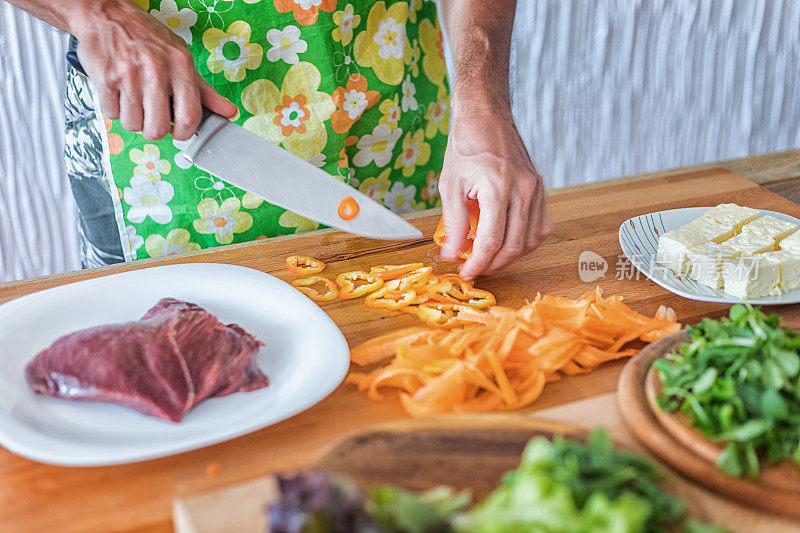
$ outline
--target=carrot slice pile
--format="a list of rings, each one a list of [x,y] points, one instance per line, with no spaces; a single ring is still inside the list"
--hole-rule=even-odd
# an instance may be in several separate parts
[[[519,309],[495,306],[485,310],[459,310],[456,315],[458,326],[454,328],[419,327],[407,328],[371,339],[351,351],[351,362],[360,366],[376,364],[389,359],[388,363],[369,372],[352,372],[347,379],[375,399],[381,398],[379,389],[397,389],[403,409],[412,417],[451,413],[511,410],[529,405],[540,396],[547,382],[558,380],[561,376],[588,373],[607,361],[634,355],[637,349],[623,347],[635,339],[650,342],[679,330],[674,311],[662,306],[654,317],[647,317],[628,308],[619,296],[604,297],[599,288],[574,300],[556,296],[539,295],[531,302]]]

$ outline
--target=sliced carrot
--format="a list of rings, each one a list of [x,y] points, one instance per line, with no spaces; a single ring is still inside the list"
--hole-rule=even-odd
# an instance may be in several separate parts
[[[350,355],[351,362],[357,365],[363,366],[376,363],[393,356],[396,352],[396,347],[398,343],[407,342],[431,335],[430,329],[423,327],[409,327],[370,339],[351,350]]]
[[[674,311],[661,307],[652,318],[628,308],[618,296],[604,297],[599,288],[574,300],[541,294],[519,309],[495,306],[483,311],[453,303],[427,303],[428,321],[441,322],[437,312],[444,313],[445,320],[457,320],[451,330],[431,327],[407,328],[369,341],[353,350],[353,363],[368,364],[391,358],[387,364],[367,374],[354,373],[347,379],[374,398],[379,398],[378,389],[397,388],[402,406],[409,415],[414,417],[448,413],[506,410],[524,407],[533,403],[541,395],[546,383],[558,380],[564,375],[584,374],[609,361],[635,354],[636,348],[623,349],[627,343],[636,339],[647,341],[678,330],[680,326],[674,319]],[[412,283],[423,293],[430,290],[443,291],[457,300],[471,292],[471,284],[444,275],[439,281],[408,280],[410,270],[390,283],[398,285]]]

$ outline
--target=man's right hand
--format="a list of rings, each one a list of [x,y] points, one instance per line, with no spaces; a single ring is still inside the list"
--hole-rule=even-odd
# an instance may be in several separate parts
[[[78,56],[85,70],[97,89],[104,114],[111,119],[119,119],[126,130],[134,132],[140,131],[147,140],[157,140],[169,133],[177,140],[186,140],[194,134],[201,120],[203,105],[219,115],[230,117],[237,113],[236,106],[218,93],[200,76],[185,42],[154,18],[127,0],[92,0],[88,2],[67,2],[85,6],[69,18],[69,29],[78,40]],[[174,110],[169,110],[171,96]]]

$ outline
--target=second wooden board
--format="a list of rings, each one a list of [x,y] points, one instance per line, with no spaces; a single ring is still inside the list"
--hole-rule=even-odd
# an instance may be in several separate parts
[[[665,462],[694,481],[720,494],[760,509],[788,516],[800,517],[800,489],[790,490],[781,490],[775,487],[786,487],[787,478],[785,473],[769,473],[768,483],[733,477],[724,474],[709,460],[708,445],[701,442],[698,435],[676,429],[677,420],[656,415],[647,397],[646,386],[653,362],[671,352],[686,341],[685,332],[678,332],[647,346],[626,365],[620,377],[618,388],[619,407],[628,426],[644,445]],[[669,422],[664,424],[659,418]]]

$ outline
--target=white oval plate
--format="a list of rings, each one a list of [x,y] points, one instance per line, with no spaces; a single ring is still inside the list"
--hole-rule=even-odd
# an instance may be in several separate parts
[[[234,438],[276,423],[305,410],[329,395],[342,381],[349,367],[349,351],[345,338],[332,320],[311,300],[285,282],[257,270],[225,264],[181,264],[142,269],[74,283],[27,295],[0,306],[0,445],[17,454],[44,463],[74,466],[95,466],[127,463],[175,454]],[[181,423],[163,421],[121,406],[96,402],[70,401],[33,394],[24,377],[25,364],[60,336],[91,326],[137,320],[162,297],[172,297],[199,304],[225,323],[238,323],[266,344],[257,355],[258,365],[271,381],[266,389],[206,400],[189,412]]]
[[[795,289],[780,295],[743,300],[732,296],[719,289],[714,289],[690,279],[688,276],[680,275],[665,267],[655,264],[654,260],[657,250],[659,236],[665,232],[674,230],[688,223],[708,211],[712,207],[693,207],[656,212],[631,218],[621,224],[619,231],[619,241],[623,252],[629,261],[648,278],[669,291],[687,298],[702,301],[726,303],[742,303],[746,301],[752,304],[765,305],[782,305],[800,302],[800,289]],[[800,225],[800,219],[781,213],[767,210],[761,210],[762,216],[771,215],[779,219]]]

